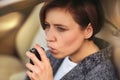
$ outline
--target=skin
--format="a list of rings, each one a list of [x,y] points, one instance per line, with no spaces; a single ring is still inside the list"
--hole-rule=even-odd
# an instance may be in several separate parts
[[[56,58],[63,58],[67,56],[69,56],[70,60],[76,63],[80,62],[82,60],[86,57],[94,53],[95,52],[99,51],[99,48],[93,43],[94,42],[87,39],[92,36],[93,32],[93,29],[91,24],[89,23],[87,27],[88,28],[82,29],[81,26],[76,23],[69,12],[63,9],[59,8],[54,8],[52,9],[47,11],[46,16],[45,22],[45,26],[46,40],[49,48],[52,53],[52,55]],[[29,64],[31,63],[27,63],[26,66],[28,69],[32,71],[33,72],[27,71],[27,75],[32,79],[30,80],[53,80],[53,74],[51,66],[49,60],[46,56],[44,51],[39,47],[41,46],[35,45],[35,47],[38,51],[41,56],[42,60],[43,61],[40,61],[36,58],[34,54],[30,54],[30,52],[28,52],[26,53],[29,58],[36,64],[34,65]]]

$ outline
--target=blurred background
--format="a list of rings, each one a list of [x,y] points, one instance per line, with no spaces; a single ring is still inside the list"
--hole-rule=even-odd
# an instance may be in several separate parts
[[[42,47],[47,48],[45,40],[45,36],[44,32],[41,28],[40,22],[39,19],[39,13],[41,8],[44,3],[42,0],[0,0],[0,80],[24,80],[25,70],[26,70],[25,65],[27,59],[24,53],[36,43],[40,44]],[[120,63],[119,65],[120,55],[120,13],[120,0],[101,0],[102,5],[105,13],[105,23],[103,28],[100,33],[99,32],[96,36],[101,38],[109,42],[115,47],[115,51],[113,55],[112,56],[114,59],[117,69],[120,69]]]
[[[11,76],[18,73],[19,76],[19,72],[25,71],[25,63],[27,60],[25,53],[27,51],[36,43],[40,44],[44,47],[46,47],[46,44],[42,37],[44,37],[44,33],[41,28],[40,25],[39,19],[39,15],[40,9],[42,5],[42,0],[0,0],[0,80],[11,80],[9,79],[13,80],[13,78],[11,79]],[[18,80],[22,80],[21,78],[19,79],[15,79]],[[39,38],[38,36],[39,34]]]

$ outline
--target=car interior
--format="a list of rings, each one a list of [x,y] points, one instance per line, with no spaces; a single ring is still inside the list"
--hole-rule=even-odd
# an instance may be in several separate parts
[[[25,54],[26,50],[27,51],[34,46],[35,43],[40,44],[43,48],[47,49],[47,45],[46,44],[44,31],[41,26],[39,19],[39,13],[41,8],[44,3],[44,1],[40,0],[11,0],[8,2],[4,0],[0,0],[0,73],[0,80],[24,80],[24,79],[26,75],[25,71],[26,71],[25,63],[29,60],[28,59]],[[120,57],[120,8],[120,0],[101,0],[102,5],[105,15],[105,23],[102,29],[96,36],[108,42],[113,45],[114,49],[114,51],[112,55],[110,55],[111,59],[115,65],[116,71],[119,77],[120,77],[120,61],[119,63]]]

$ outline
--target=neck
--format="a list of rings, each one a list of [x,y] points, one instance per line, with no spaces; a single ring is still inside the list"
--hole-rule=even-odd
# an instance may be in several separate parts
[[[92,54],[93,54],[98,51],[99,51],[99,49],[96,44],[92,41],[86,40],[82,45],[80,49],[75,52],[76,53],[70,56],[71,61],[75,62],[76,63],[80,62],[81,61],[85,58]]]

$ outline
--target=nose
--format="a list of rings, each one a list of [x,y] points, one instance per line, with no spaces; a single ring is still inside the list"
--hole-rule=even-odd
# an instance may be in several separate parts
[[[55,37],[55,32],[51,29],[50,29],[46,31],[46,41],[49,42],[53,42],[57,39]]]

